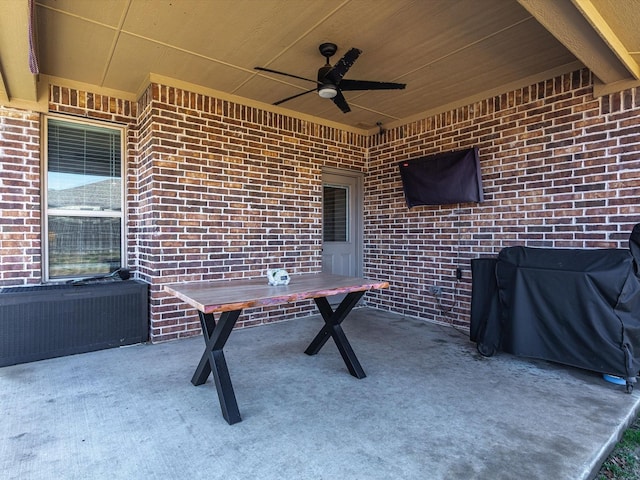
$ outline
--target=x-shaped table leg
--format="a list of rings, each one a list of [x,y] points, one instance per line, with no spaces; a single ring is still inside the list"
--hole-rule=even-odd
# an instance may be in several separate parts
[[[224,346],[242,310],[222,312],[217,325],[213,313],[198,312],[206,344],[206,348],[191,381],[193,385],[200,385],[205,383],[211,373],[213,374],[223,416],[230,425],[241,421],[241,418],[227,366],[223,351]]]
[[[325,322],[324,326],[317,335],[305,351],[306,354],[311,355],[317,354],[327,341],[329,337],[333,338],[340,353],[350,373],[357,378],[361,379],[367,377],[359,362],[340,324],[347,316],[352,309],[358,302],[365,292],[362,291],[348,293],[334,312],[326,297],[320,297],[314,299]]]

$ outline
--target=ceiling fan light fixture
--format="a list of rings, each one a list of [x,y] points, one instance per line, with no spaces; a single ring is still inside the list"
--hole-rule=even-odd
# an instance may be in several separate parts
[[[322,86],[318,89],[318,93],[321,98],[330,99],[336,97],[337,93],[337,88],[332,85],[328,84]]]

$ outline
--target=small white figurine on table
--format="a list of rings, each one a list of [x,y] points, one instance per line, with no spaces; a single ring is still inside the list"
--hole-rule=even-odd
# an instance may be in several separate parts
[[[267,275],[268,283],[273,286],[288,285],[290,281],[290,277],[286,270],[282,269],[267,269]]]

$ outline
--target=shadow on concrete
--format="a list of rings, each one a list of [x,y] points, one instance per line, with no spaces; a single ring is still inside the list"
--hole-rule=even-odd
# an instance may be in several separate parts
[[[368,377],[359,380],[349,375],[331,340],[315,357],[302,353],[323,323],[319,316],[234,331],[224,349],[243,421],[230,427],[223,419],[212,380],[196,388],[189,382],[205,345],[201,337],[154,345],[140,345],[0,368],[0,471],[9,479],[329,479],[491,479],[577,480],[591,478],[639,409],[639,391],[628,395],[622,387],[605,382],[599,374],[554,364],[501,354],[488,358],[480,356],[464,332],[368,308],[354,310],[343,327]]]

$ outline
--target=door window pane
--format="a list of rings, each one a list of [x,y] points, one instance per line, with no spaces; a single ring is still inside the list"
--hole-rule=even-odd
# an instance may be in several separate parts
[[[348,187],[324,185],[323,190],[323,241],[344,242],[348,241]]]

